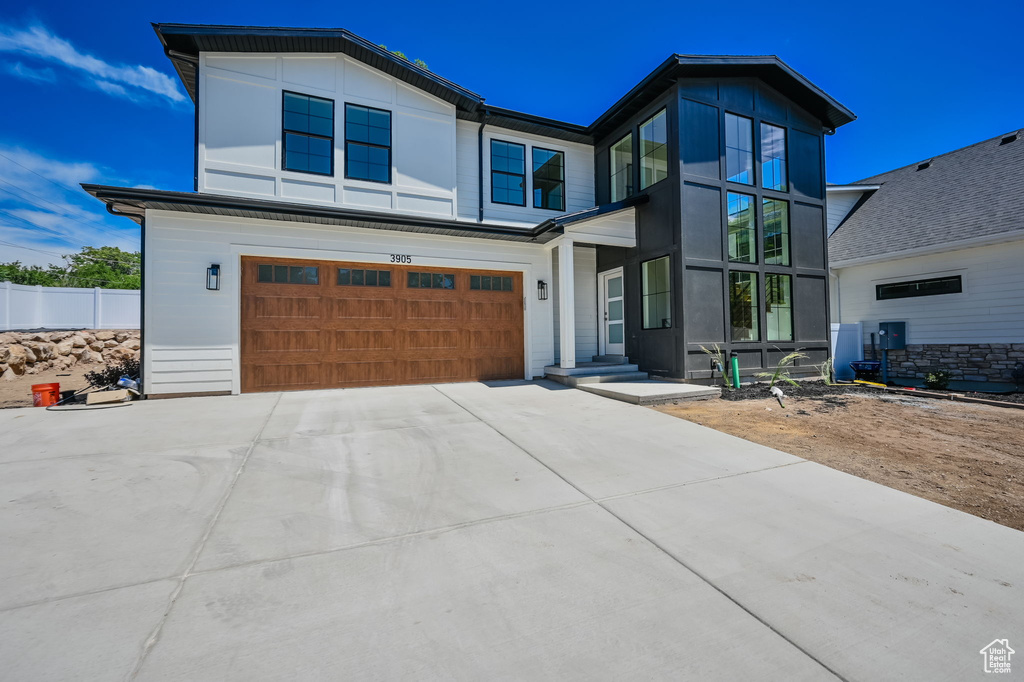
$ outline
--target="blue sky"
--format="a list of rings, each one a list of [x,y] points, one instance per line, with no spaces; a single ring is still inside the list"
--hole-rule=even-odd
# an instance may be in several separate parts
[[[0,11],[0,83],[7,106],[0,107],[0,260],[46,264],[85,245],[138,249],[138,227],[126,219],[112,217],[77,187],[80,181],[191,191],[192,187],[193,108],[150,26],[150,21],[291,26],[342,27],[426,61],[433,71],[484,96],[489,103],[586,125],[673,52],[693,54],[776,54],[859,115],[826,143],[830,182],[849,182],[1024,127],[1024,90],[1013,31],[1019,22],[1019,4],[1008,2],[905,2],[834,4],[803,2],[658,3],[562,2],[534,6],[480,3],[246,2],[174,2],[161,9],[156,3],[125,2],[85,3],[60,0]]]

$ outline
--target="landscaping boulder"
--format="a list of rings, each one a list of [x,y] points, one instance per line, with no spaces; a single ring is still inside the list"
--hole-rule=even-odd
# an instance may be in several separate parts
[[[139,350],[141,346],[139,339],[131,338],[121,344],[125,347],[133,351]]]
[[[103,330],[95,333],[95,338],[100,341],[106,341],[111,340],[115,338],[115,333],[111,331],[107,330]]]
[[[102,351],[104,347],[103,342],[98,340],[94,340],[93,342],[88,345],[89,349],[98,353]]]
[[[103,363],[104,361],[100,352],[91,349],[84,351],[79,361],[87,364],[92,363]]]
[[[109,340],[105,340],[103,344],[105,348],[113,348],[118,346],[119,345],[117,341],[113,339],[107,339]]]
[[[7,381],[12,381],[16,379],[18,375],[14,371],[13,369],[9,367],[0,376],[0,380]]]
[[[80,334],[76,334],[69,338],[74,348],[83,348],[87,346],[86,339]]]
[[[71,352],[74,347],[73,342],[71,338],[65,338],[56,344],[56,352],[61,356],[68,356]]]

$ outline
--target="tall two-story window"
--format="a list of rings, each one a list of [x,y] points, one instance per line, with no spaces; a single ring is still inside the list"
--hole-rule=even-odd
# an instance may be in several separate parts
[[[283,169],[287,170],[333,176],[334,104],[332,100],[283,91],[283,134]]]
[[[525,189],[525,145],[497,140],[491,140],[491,199],[493,203],[526,206]]]
[[[788,202],[779,200],[765,198],[763,202],[764,254],[765,264],[788,266],[790,262],[789,225]]]
[[[754,197],[744,194],[729,192],[727,196],[728,208],[728,250],[730,262],[757,263],[756,244],[756,222],[754,210]]]
[[[391,183],[391,112],[385,110],[350,104],[346,104],[345,137],[345,178],[384,183]]]
[[[652,117],[641,124],[639,129],[640,139],[640,168],[641,172],[640,189],[645,189],[668,177],[667,119],[666,111],[663,109]]]
[[[563,152],[534,147],[532,150],[534,207],[561,211],[565,211],[565,165]]]
[[[786,132],[784,128],[765,123],[760,125],[761,137],[761,145],[760,154],[762,178],[762,184],[763,188],[786,192],[788,187],[786,161]]]
[[[633,193],[632,167],[633,163],[633,150],[632,133],[628,133],[610,148],[610,198],[612,202],[621,201]]]
[[[725,117],[726,141],[726,176],[729,181],[750,185],[754,184],[753,163],[753,139],[752,120],[748,118],[726,112]]]
[[[793,341],[792,301],[792,279],[790,275],[775,274],[769,273],[765,277],[766,333],[767,341]]]

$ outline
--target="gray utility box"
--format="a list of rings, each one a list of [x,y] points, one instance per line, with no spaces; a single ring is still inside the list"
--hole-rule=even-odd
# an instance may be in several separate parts
[[[906,322],[902,321],[898,322],[879,322],[879,344],[881,349],[896,350],[904,350],[906,347]]]

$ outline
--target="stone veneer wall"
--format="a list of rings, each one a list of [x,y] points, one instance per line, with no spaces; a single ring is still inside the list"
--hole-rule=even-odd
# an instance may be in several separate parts
[[[129,358],[135,359],[139,358],[140,340],[139,330],[80,330],[76,331],[6,332],[0,333],[0,379],[11,381],[25,374],[31,375],[48,368],[66,369],[77,364],[110,363]]]
[[[1024,363],[1024,343],[992,343],[988,344],[908,344],[906,350],[892,350],[888,352],[890,377],[923,379],[926,374],[937,369],[950,370],[953,380],[976,381],[1013,382],[1013,373],[1016,366]],[[865,347],[865,359],[871,359],[871,349],[869,345]],[[878,359],[882,359],[882,351],[878,350]]]

